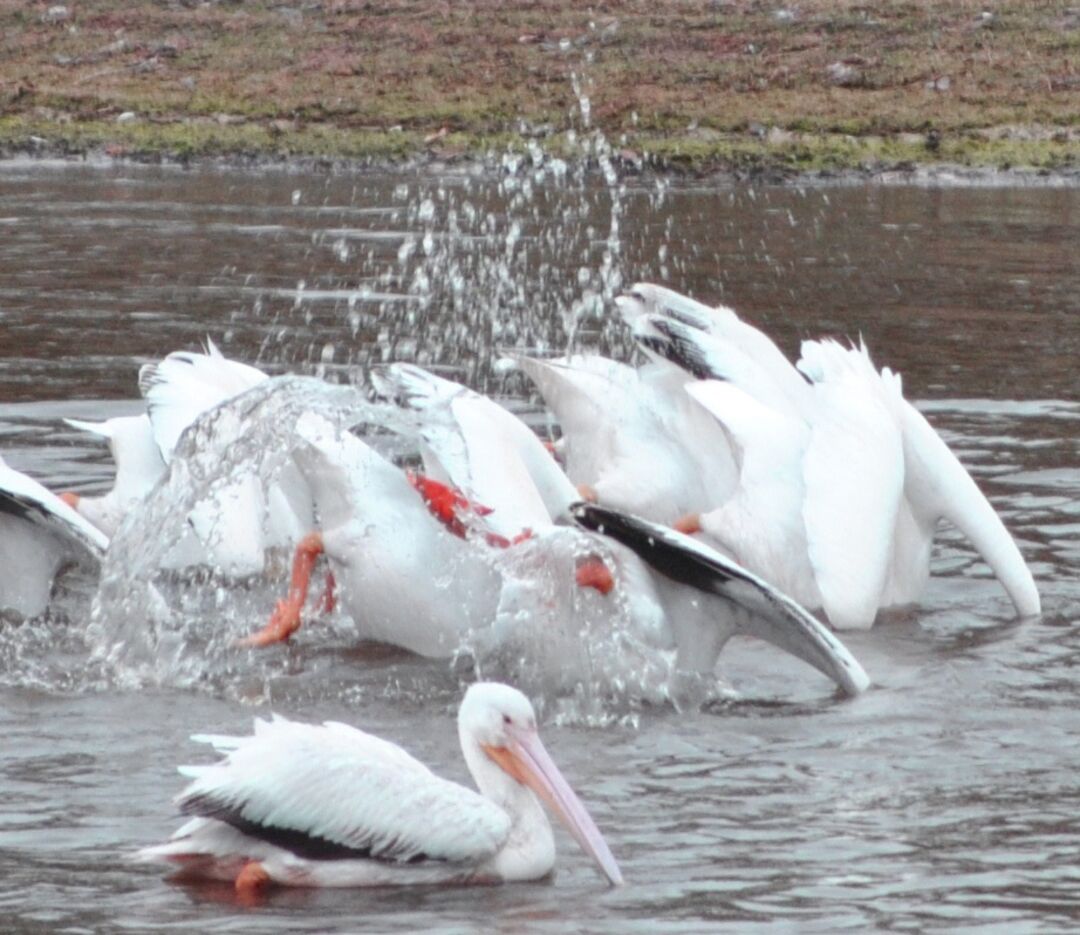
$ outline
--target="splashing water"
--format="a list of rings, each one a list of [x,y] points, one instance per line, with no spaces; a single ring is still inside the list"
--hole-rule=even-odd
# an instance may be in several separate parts
[[[505,349],[549,356],[584,347],[624,357],[633,349],[618,318],[604,313],[626,282],[624,235],[628,188],[618,171],[619,150],[591,121],[590,51],[573,41],[567,47],[568,76],[575,93],[577,126],[559,139],[565,159],[530,137],[523,152],[490,151],[483,165],[436,176],[414,175],[392,187],[390,203],[353,209],[383,226],[330,226],[311,235],[312,275],[293,289],[265,291],[256,299],[256,314],[264,316],[278,298],[295,297],[293,308],[273,310],[259,358],[293,367],[303,363],[319,376],[350,381],[372,364],[400,360],[444,368],[469,385],[489,393],[504,381],[491,367]],[[323,341],[303,344],[290,340],[293,330],[306,330],[338,312],[349,323],[354,343],[328,349]],[[647,197],[651,204],[663,202],[668,182],[656,181]],[[341,278],[327,275],[324,252],[341,271]]]
[[[178,572],[169,570],[174,547],[190,536],[189,517],[200,504],[213,503],[222,489],[250,477],[268,489],[281,475],[298,440],[293,428],[302,413],[313,411],[344,427],[369,417],[370,407],[359,391],[303,377],[284,377],[271,380],[205,414],[183,436],[167,474],[136,510],[130,512],[112,541],[103,564],[100,585],[94,602],[88,636],[97,658],[105,661],[120,684],[158,683],[220,687],[225,679],[238,675],[240,654],[231,646],[273,607],[266,585],[283,591],[286,562],[268,562],[268,574],[232,581],[211,566]],[[229,534],[220,521],[206,544]],[[263,674],[272,672],[276,664],[261,656]]]
[[[416,451],[415,424],[407,412],[368,401],[353,387],[336,387],[307,377],[274,378],[201,417],[184,435],[167,475],[118,530],[106,557],[87,635],[96,661],[116,684],[128,687],[150,684],[195,687],[249,700],[264,700],[279,694],[281,683],[302,668],[318,668],[324,691],[329,678],[344,692],[350,681],[348,660],[304,653],[236,649],[234,641],[258,628],[287,587],[287,554],[271,553],[264,572],[236,578],[208,566],[178,570],[171,567],[176,544],[190,536],[189,516],[203,504],[215,502],[223,488],[253,478],[264,491],[277,484],[294,463],[290,452],[308,440],[301,427],[315,415],[340,434],[362,423],[381,432],[367,437],[374,445],[390,438],[397,453]],[[607,596],[575,584],[575,562],[597,556],[618,573],[620,560],[606,541],[573,528],[554,528],[505,550],[474,542],[461,542],[460,560],[487,562],[498,571],[498,593],[479,596],[495,609],[471,630],[464,626],[447,675],[466,665],[480,677],[510,680],[541,700],[550,699],[561,719],[600,723],[645,701],[663,703],[671,664],[656,622],[633,612],[625,576],[617,575],[615,592]],[[316,622],[318,642],[340,651],[355,646],[364,634],[346,614],[338,612]],[[453,576],[439,586],[451,593]],[[463,607],[460,620],[474,619]]]

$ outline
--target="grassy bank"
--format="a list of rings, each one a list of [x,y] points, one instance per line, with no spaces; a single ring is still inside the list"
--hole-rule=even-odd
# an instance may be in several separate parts
[[[599,2],[588,7],[566,0],[439,2],[332,0],[136,3],[114,0],[59,3],[0,0],[0,147],[7,151],[102,153],[135,157],[249,156],[259,158],[454,159],[534,142],[556,152],[576,152],[573,134],[587,129],[581,99],[588,98],[588,125],[603,130],[624,167],[806,170],[937,162],[1056,169],[1080,166],[1080,9],[1068,2],[974,3],[965,0],[858,3],[812,0],[797,2]]]

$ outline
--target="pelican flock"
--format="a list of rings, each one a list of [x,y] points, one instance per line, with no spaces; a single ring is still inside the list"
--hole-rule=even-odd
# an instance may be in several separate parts
[[[724,646],[738,633],[760,639],[814,667],[848,697],[867,689],[870,677],[833,631],[871,628],[883,609],[919,601],[929,577],[933,536],[941,519],[963,532],[998,579],[1020,617],[1040,613],[1039,592],[1016,544],[961,462],[903,394],[899,374],[875,366],[866,347],[806,340],[794,365],[767,336],[724,307],[713,308],[657,285],[638,284],[616,302],[646,362],[638,366],[593,355],[513,359],[545,401],[559,427],[559,440],[548,444],[506,407],[452,380],[404,362],[381,367],[369,374],[388,433],[414,446],[418,464],[390,456],[368,436],[309,410],[270,436],[282,445],[280,469],[269,479],[250,471],[215,476],[161,563],[174,575],[210,570],[226,587],[266,574],[274,551],[292,551],[289,586],[268,618],[252,622],[234,651],[264,650],[297,634],[307,617],[342,605],[361,639],[392,644],[424,657],[450,659],[466,643],[513,650],[573,687],[585,622],[669,663],[671,700],[696,679],[713,678]],[[554,865],[554,843],[541,801],[563,822],[612,885],[621,882],[620,870],[602,836],[539,742],[534,711],[523,694],[505,685],[481,682],[468,689],[457,720],[463,753],[480,793],[440,779],[395,745],[343,724],[257,720],[253,737],[201,736],[224,757],[212,765],[180,768],[191,782],[176,801],[189,820],[167,843],[142,849],[140,859],[168,862],[186,879],[222,879],[249,895],[267,885],[335,886],[516,881],[544,877]],[[204,352],[174,352],[138,374],[146,414],[69,425],[107,440],[117,468],[114,486],[104,495],[55,494],[0,461],[0,610],[28,618],[47,613],[54,581],[72,564],[93,572],[192,451],[211,442],[225,451],[243,429],[230,400],[280,389],[259,369],[227,358],[209,341]],[[322,562],[327,585],[318,601],[309,605],[310,584]]]

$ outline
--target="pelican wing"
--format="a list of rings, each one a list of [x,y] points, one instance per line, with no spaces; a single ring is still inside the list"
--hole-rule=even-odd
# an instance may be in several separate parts
[[[146,402],[155,440],[166,463],[171,462],[180,439],[188,427],[201,420],[211,433],[204,441],[226,451],[240,429],[238,412],[218,407],[268,379],[261,370],[227,358],[209,341],[206,353],[173,352],[157,364],[142,367],[138,381]],[[194,507],[189,521],[207,553],[208,561],[232,574],[248,574],[262,569],[265,547],[287,541],[310,523],[310,510],[304,488],[284,489],[297,483],[286,470],[269,490],[255,475],[223,478],[208,497]]]
[[[584,356],[546,361],[523,358],[521,368],[534,379],[562,427],[567,471],[572,482],[592,486],[600,502],[660,521],[673,522],[686,512],[703,509],[726,496],[734,480],[734,467],[727,440],[682,392],[688,377],[665,363],[637,370],[602,357]]]
[[[698,380],[715,379],[732,383],[763,404],[780,411],[801,414],[805,401],[806,386],[797,373],[765,336],[752,327],[740,322],[738,332],[734,337],[727,335],[719,336],[690,327],[677,320],[657,315],[647,315],[639,318],[634,327],[634,336],[640,346],[653,356],[665,359]],[[763,362],[754,342],[743,341],[743,332],[751,332],[768,343],[778,357],[767,356]]]
[[[515,535],[525,528],[539,528],[561,513],[578,494],[534,433],[521,420],[490,399],[410,364],[393,364],[380,374],[380,383],[425,417],[420,431],[429,451],[452,482],[481,504],[493,510],[484,522],[503,535]]]
[[[900,414],[902,428],[905,469],[905,494],[913,513],[925,523],[931,523],[938,517],[945,517],[967,536],[1002,584],[1020,616],[1032,616],[1041,613],[1040,597],[1032,575],[1015,542],[994,509],[968,472],[925,418],[907,401],[903,399]]]
[[[519,366],[535,384],[560,425],[566,445],[567,473],[574,482],[594,484],[612,462],[628,455],[622,442],[628,430],[641,423],[641,415],[631,410],[640,396],[637,371],[627,365],[598,356],[579,356],[561,359],[518,358]]]
[[[702,380],[686,383],[685,392],[709,413],[725,431],[740,468],[740,483],[745,486],[760,484],[766,480],[789,484],[794,467],[805,445],[807,433],[803,422],[762,402],[733,383],[719,380]]]
[[[0,511],[17,516],[26,521],[49,529],[60,538],[77,546],[94,558],[99,560],[110,542],[107,536],[46,488],[28,476],[10,467],[0,457]]]
[[[208,353],[174,352],[158,363],[142,366],[139,375],[139,387],[146,401],[155,439],[166,462],[170,461],[179,439],[184,430],[204,412],[266,380],[266,374],[254,367],[225,358],[212,343],[208,343]]]
[[[810,435],[801,466],[806,493],[802,513],[806,530],[808,554],[821,595],[823,608],[833,625],[842,629],[871,627],[881,604],[894,555],[894,537],[904,489],[904,455],[900,429],[885,389],[864,348],[845,348],[833,341],[803,342],[801,366],[814,377],[815,405],[810,423]]]
[[[277,717],[269,721],[256,720],[253,737],[201,737],[226,754],[222,760],[209,766],[181,767],[181,773],[193,779],[177,800],[182,813],[222,821],[251,836],[264,839],[310,859],[345,857],[401,862],[428,860],[477,863],[496,853],[510,832],[510,819],[501,808],[472,790],[438,777],[396,745],[349,726],[331,722],[320,725],[303,724]]]
[[[733,321],[738,321],[738,317],[734,310],[725,306],[712,307],[665,287],[649,283],[637,283],[630,288],[626,294],[615,299],[618,309],[627,324],[634,326],[641,316],[647,314],[657,314],[674,319],[700,331],[712,331],[723,327]]]
[[[665,357],[700,378],[729,379],[770,405],[779,405],[778,394],[800,413],[806,404],[807,386],[797,371],[772,340],[757,328],[741,320],[734,310],[724,306],[712,308],[666,288],[650,284],[636,284],[619,302],[620,311],[634,330],[640,344],[654,356]]]
[[[849,695],[856,695],[869,685],[869,679],[859,663],[829,630],[797,603],[720,553],[691,538],[664,526],[612,510],[579,502],[571,508],[571,514],[581,526],[610,537],[630,548],[660,573],[676,581],[730,602],[749,613],[748,633],[767,641],[805,661],[833,680]]]
[[[155,440],[149,417],[145,414],[134,416],[117,417],[98,423],[69,419],[63,420],[71,427],[106,439],[116,467],[116,476],[113,489],[118,500],[125,503],[142,497],[155,485],[164,472],[165,466]]]

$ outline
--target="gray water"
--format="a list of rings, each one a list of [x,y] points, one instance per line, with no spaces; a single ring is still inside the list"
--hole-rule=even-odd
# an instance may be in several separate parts
[[[351,646],[339,630],[310,627],[269,662],[239,655],[227,678],[134,686],[90,659],[89,588],[74,586],[50,620],[0,628],[0,916],[4,932],[570,931],[1072,931],[1080,927],[1080,627],[1080,489],[1077,386],[1080,340],[1080,196],[1077,188],[877,185],[771,188],[631,182],[621,187],[527,160],[484,175],[334,174],[5,163],[0,168],[0,453],[53,488],[107,489],[112,469],[103,450],[58,421],[137,412],[136,366],[211,336],[229,355],[267,368],[359,383],[370,361],[414,358],[497,395],[543,424],[521,376],[494,365],[503,348],[561,351],[572,331],[576,345],[625,354],[628,343],[605,300],[623,285],[646,278],[734,307],[794,353],[801,337],[861,334],[970,468],[1020,543],[1041,587],[1045,614],[1017,623],[1002,591],[956,533],[940,531],[931,584],[919,607],[844,638],[875,681],[867,695],[844,702],[818,674],[764,646],[743,641],[726,649],[720,663],[738,698],[694,714],[643,705],[598,719],[549,706],[543,734],[554,757],[588,804],[621,862],[628,885],[610,892],[563,833],[553,882],[476,890],[277,892],[255,909],[236,906],[227,888],[180,888],[126,856],[174,829],[175,764],[206,756],[186,739],[193,731],[245,731],[255,714],[346,720],[401,743],[442,774],[467,782],[452,726],[461,682],[449,665]]]

